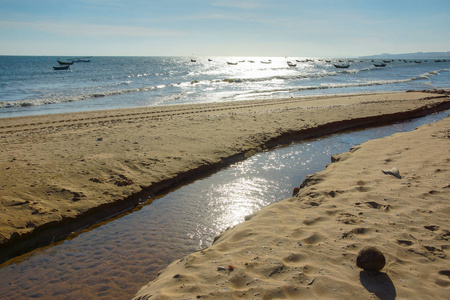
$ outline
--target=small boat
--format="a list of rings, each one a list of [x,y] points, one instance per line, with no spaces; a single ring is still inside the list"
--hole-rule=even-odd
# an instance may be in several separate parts
[[[273,62],[270,60],[266,61],[261,61],[262,64],[270,64]]]
[[[298,65],[292,62],[288,61],[287,63],[289,67],[295,67]]]
[[[374,64],[375,67],[384,67],[387,65],[384,63],[380,63],[382,64]]]
[[[53,66],[53,69],[56,70],[66,70],[70,68],[70,65],[61,65],[59,66]]]
[[[340,68],[344,69],[349,68],[350,64],[343,65],[333,64],[335,68]]]
[[[65,62],[58,59],[57,61],[59,64],[60,65],[73,65],[74,63],[74,61],[69,62]]]
[[[227,64],[230,65],[236,65],[239,63],[237,62],[231,62],[227,61]]]
[[[213,61],[211,60],[213,59],[208,59],[209,62]]]
[[[196,60],[195,59],[191,59],[191,62],[196,62]]]
[[[421,63],[421,61],[416,61],[415,59],[414,63]]]
[[[247,61],[250,63],[256,63],[254,62],[256,61],[252,60]]]

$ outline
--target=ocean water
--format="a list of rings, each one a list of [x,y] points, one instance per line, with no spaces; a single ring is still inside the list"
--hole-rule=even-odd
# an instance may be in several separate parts
[[[242,100],[280,98],[298,96],[415,90],[435,88],[450,88],[450,62],[436,62],[432,59],[422,60],[418,64],[411,60],[395,60],[389,63],[383,68],[378,68],[373,65],[382,61],[366,59],[343,59],[342,63],[335,59],[331,60],[318,58],[309,60],[299,57],[286,58],[282,57],[91,57],[89,63],[76,63],[67,70],[55,71],[52,67],[58,65],[57,57],[13,56],[0,56],[0,118],[45,114],[133,107],[196,103],[219,102]],[[341,64],[350,62],[349,69],[334,68],[333,63]],[[287,60],[296,63],[296,67],[288,67]],[[231,66],[226,62],[238,63]],[[67,56],[60,60],[69,60]]]

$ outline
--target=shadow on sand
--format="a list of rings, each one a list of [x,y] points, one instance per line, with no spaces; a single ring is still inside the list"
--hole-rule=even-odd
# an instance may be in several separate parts
[[[373,293],[378,297],[383,300],[391,300],[396,298],[396,291],[395,287],[388,274],[381,272],[376,272],[360,271],[360,282],[369,292]]]

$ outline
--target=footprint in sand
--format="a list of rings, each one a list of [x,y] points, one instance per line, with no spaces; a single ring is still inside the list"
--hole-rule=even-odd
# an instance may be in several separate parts
[[[324,236],[318,233],[314,233],[308,237],[302,240],[306,244],[316,244],[324,240]]]
[[[410,246],[414,243],[413,242],[408,240],[398,239],[397,242],[402,245],[405,245]]]
[[[439,228],[439,226],[435,225],[425,225],[424,228],[432,231],[437,231]]]

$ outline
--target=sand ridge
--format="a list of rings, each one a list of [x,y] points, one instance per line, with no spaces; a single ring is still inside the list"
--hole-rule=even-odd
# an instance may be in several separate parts
[[[386,122],[419,115],[446,108],[450,105],[449,96],[435,93],[412,92],[404,93],[279,99],[273,100],[154,107],[0,119],[0,239],[0,261],[37,246],[47,243],[100,220],[135,206],[160,190],[175,186],[182,181],[212,168],[219,167],[229,162],[230,158],[239,159],[280,143],[354,127]]]
[[[447,299],[450,291],[450,265],[448,255],[450,231],[448,220],[450,209],[450,116],[437,123],[423,126],[410,133],[401,133],[378,140],[373,140],[352,148],[349,152],[333,156],[332,161],[325,170],[309,176],[303,183],[295,196],[268,206],[217,237],[213,245],[174,262],[161,272],[156,279],[136,293],[135,300],[154,299],[310,299]],[[357,252],[368,245],[376,247],[384,253],[387,261],[385,268],[379,273],[366,272],[356,267]],[[399,176],[382,172],[394,168],[398,170]]]

